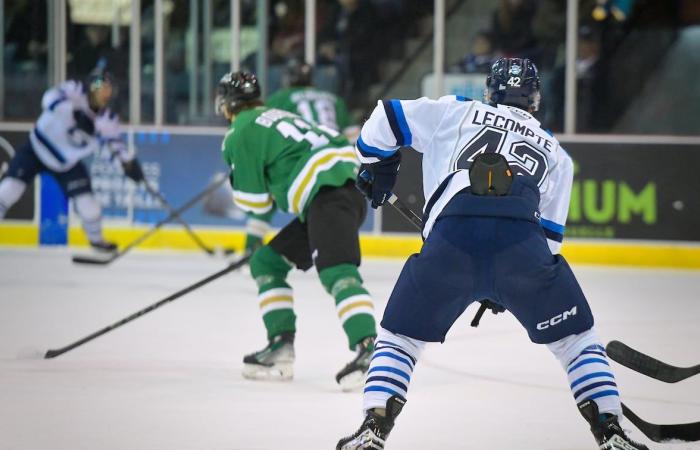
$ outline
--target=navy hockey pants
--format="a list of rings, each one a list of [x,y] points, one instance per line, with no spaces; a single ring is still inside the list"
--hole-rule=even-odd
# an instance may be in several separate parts
[[[541,225],[530,221],[504,218],[465,216],[449,216],[438,219],[419,253],[412,255],[406,263],[391,295],[383,317],[382,327],[394,333],[429,342],[443,342],[448,331],[456,320],[472,302],[488,299],[502,306],[512,313],[525,328],[534,343],[552,343],[572,334],[581,333],[593,327],[593,318],[587,301],[570,267],[561,255],[551,255]]]

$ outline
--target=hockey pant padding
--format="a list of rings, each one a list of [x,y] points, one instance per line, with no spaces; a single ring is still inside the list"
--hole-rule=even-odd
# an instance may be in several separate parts
[[[396,334],[380,327],[375,343],[375,347],[365,383],[363,405],[364,411],[374,408],[384,408],[388,399],[394,395],[398,395],[406,399],[409,384],[416,364],[425,345],[423,341]]]
[[[97,199],[91,191],[77,195],[73,199],[76,212],[81,219],[84,230],[90,242],[98,242],[102,241],[102,224],[101,207]]]
[[[295,332],[296,316],[293,309],[293,290],[286,280],[288,274],[292,267],[283,257],[269,246],[265,245],[257,249],[252,256],[249,264],[252,275],[258,285],[258,300],[261,313],[269,340],[282,333],[287,332]]]
[[[19,179],[11,177],[5,177],[0,182],[0,219],[3,219],[6,213],[10,208],[13,205],[20,199],[26,188],[26,183]]]
[[[577,404],[586,400],[595,400],[601,414],[605,413],[616,414],[622,421],[622,410],[618,387],[603,345],[594,330],[592,328],[582,333],[569,336],[546,345],[560,362],[566,372],[572,393]]]
[[[363,281],[355,264],[339,264],[319,271],[319,276],[324,287],[334,298],[338,317],[347,336],[350,349],[354,350],[357,343],[367,337],[376,335],[376,324],[374,316],[374,308],[372,299],[363,285]]]

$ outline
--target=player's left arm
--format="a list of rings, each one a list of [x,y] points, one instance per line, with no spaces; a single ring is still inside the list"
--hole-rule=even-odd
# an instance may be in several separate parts
[[[546,235],[548,244],[552,254],[559,254],[565,233],[565,226],[568,213],[573,181],[574,168],[572,159],[564,149],[559,146],[557,163],[550,173],[548,191],[541,206],[541,224]]]

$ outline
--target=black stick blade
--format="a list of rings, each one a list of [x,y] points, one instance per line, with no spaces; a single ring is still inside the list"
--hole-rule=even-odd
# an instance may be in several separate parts
[[[700,441],[700,422],[681,424],[672,424],[660,425],[647,422],[638,416],[623,403],[622,406],[624,415],[628,419],[644,434],[650,439],[655,442],[664,443],[662,442],[678,441],[693,442]]]
[[[45,356],[44,354],[44,359],[51,359],[63,353],[63,351],[59,349],[57,350],[50,350],[46,351]]]
[[[606,351],[609,357],[620,364],[642,374],[667,383],[676,383],[692,376],[700,372],[700,366],[685,368],[676,367],[658,360],[632,348],[619,341],[611,341],[606,347]]]
[[[105,258],[93,257],[86,255],[77,255],[72,257],[72,262],[77,264],[100,265],[106,265],[110,263],[115,259],[114,255],[110,255],[109,257]]]

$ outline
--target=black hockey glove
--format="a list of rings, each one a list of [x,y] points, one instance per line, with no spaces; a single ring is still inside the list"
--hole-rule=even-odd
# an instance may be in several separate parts
[[[127,162],[122,161],[122,165],[124,172],[125,176],[131,179],[137,183],[144,181],[145,177],[141,166],[139,162],[136,158],[134,158]]]
[[[359,174],[356,183],[357,188],[371,201],[371,207],[376,209],[387,201],[395,184],[401,161],[401,155],[398,150],[394,155],[386,159],[373,164],[365,165]]]
[[[73,116],[76,124],[76,128],[81,130],[91,136],[95,134],[95,128],[93,119],[88,116],[84,111],[80,110],[73,110]]]

